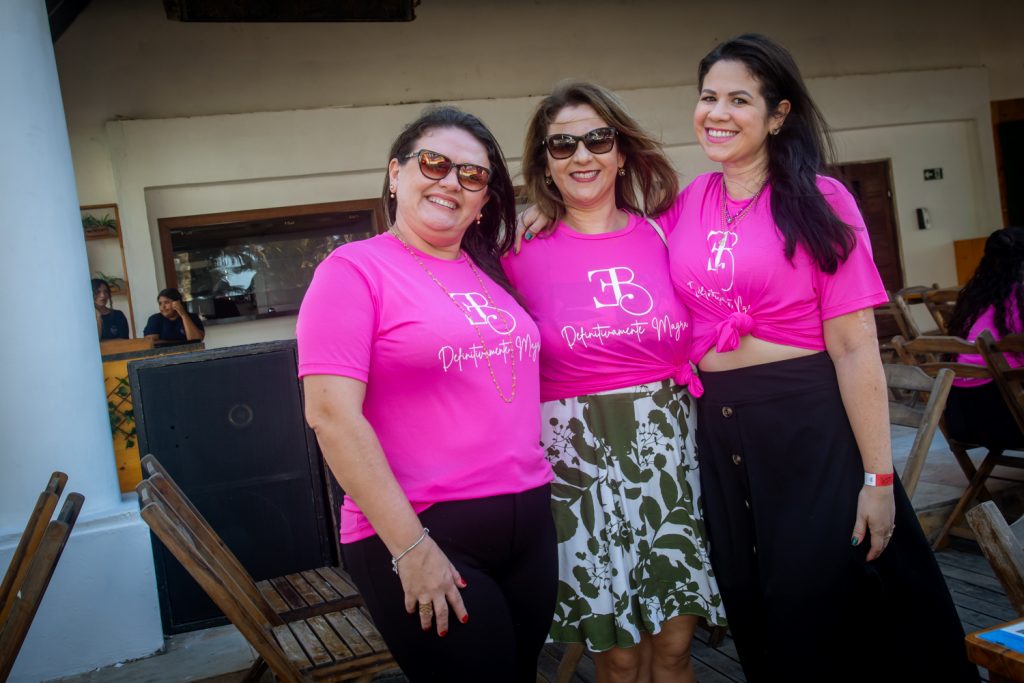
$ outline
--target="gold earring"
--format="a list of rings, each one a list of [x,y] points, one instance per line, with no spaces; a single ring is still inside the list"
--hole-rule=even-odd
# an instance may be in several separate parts
[[[623,177],[626,175],[626,171],[625,171],[624,167],[620,167],[617,172],[618,176]]]

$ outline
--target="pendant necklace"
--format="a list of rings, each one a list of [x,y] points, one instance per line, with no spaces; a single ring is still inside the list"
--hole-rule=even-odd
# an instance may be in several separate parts
[[[511,369],[511,388],[510,395],[506,396],[497,379],[492,365],[489,351],[478,325],[473,323],[473,319],[466,308],[455,300],[445,286],[431,271],[419,256],[402,236],[396,226],[391,226],[390,231],[413,258],[432,281],[439,287],[460,313],[464,316],[478,336],[493,385],[502,401],[508,404],[512,403],[517,393],[517,380],[515,358],[515,352],[509,354]],[[461,248],[458,253],[466,262],[476,278],[490,307],[499,311],[499,316],[505,329],[510,330],[512,328],[502,309],[496,307],[482,278],[472,259]]]

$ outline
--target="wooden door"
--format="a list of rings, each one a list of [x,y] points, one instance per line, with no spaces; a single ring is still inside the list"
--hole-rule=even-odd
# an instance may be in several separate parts
[[[869,233],[874,259],[886,289],[894,293],[905,286],[900,253],[900,243],[893,205],[890,175],[890,161],[879,161],[839,164],[830,169],[833,176],[844,182],[856,199]]]

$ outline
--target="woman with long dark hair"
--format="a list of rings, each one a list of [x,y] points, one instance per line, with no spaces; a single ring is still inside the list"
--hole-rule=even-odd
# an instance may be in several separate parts
[[[550,510],[551,470],[539,445],[538,328],[513,296],[497,258],[513,238],[503,227],[514,222],[514,193],[505,160],[491,132],[476,117],[451,107],[429,108],[397,137],[389,153],[383,196],[390,228],[387,233],[339,247],[317,268],[298,318],[299,372],[303,378],[307,415],[329,466],[345,490],[340,533],[345,563],[392,653],[410,681],[532,681],[552,615],[556,580],[555,536]]]
[[[961,291],[948,325],[950,335],[962,337],[972,342],[987,329],[995,339],[1024,332],[1024,286],[1024,227],[1008,227],[993,232],[986,241],[984,254],[974,274]],[[1014,419],[996,385],[988,379],[956,378],[948,399],[945,411],[945,424],[949,437],[964,443],[972,443],[1000,449],[1018,448],[1024,444],[1024,435]],[[979,354],[969,354],[958,357],[959,362],[985,365]],[[1009,356],[1008,361],[1012,367],[1024,366],[1024,358]]]
[[[674,286],[691,312],[694,328],[693,350],[705,391],[700,403],[697,440],[712,560],[747,681],[976,681],[977,670],[966,658],[959,619],[913,509],[893,471],[885,380],[878,351],[872,308],[887,299],[872,258],[868,236],[854,199],[840,182],[822,175],[831,155],[825,125],[789,52],[763,35],[747,34],[720,44],[700,62],[694,128],[700,146],[722,171],[699,176],[682,192],[678,224],[669,237]]]

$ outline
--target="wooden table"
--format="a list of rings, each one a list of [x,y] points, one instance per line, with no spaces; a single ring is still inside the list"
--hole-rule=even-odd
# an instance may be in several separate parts
[[[1023,618],[969,634],[966,638],[966,647],[968,656],[971,661],[987,669],[990,674],[990,683],[997,683],[1024,682],[1024,653],[994,642],[980,638],[981,634],[999,630],[1014,625],[1019,625],[1024,629],[1024,618]]]

